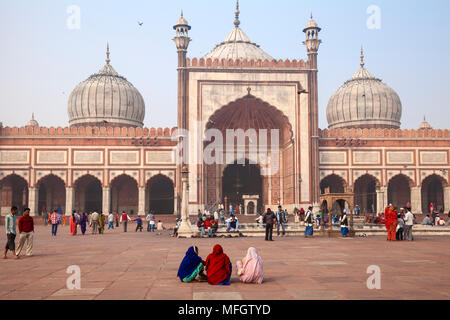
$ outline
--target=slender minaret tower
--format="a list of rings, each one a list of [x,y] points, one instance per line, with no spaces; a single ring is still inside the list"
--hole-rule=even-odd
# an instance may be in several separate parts
[[[319,33],[321,30],[311,14],[311,18],[303,31],[306,36],[306,40],[302,43],[306,46],[308,58],[308,63],[310,71],[309,74],[309,103],[310,109],[311,151],[311,177],[312,203],[315,211],[319,210],[320,206],[320,188],[319,165],[319,139],[318,116],[318,79],[317,75],[318,71],[317,62],[318,49],[322,41],[319,38]]]
[[[177,66],[178,75],[178,129],[187,130],[187,121],[188,117],[187,110],[187,85],[188,73],[186,68],[187,64],[186,60],[188,47],[191,40],[188,35],[188,32],[191,28],[183,16],[183,11],[181,11],[181,16],[173,28],[176,33],[175,37],[173,40],[177,48],[178,58],[178,68]],[[181,136],[178,142],[180,146],[184,146],[182,150],[183,154],[183,161],[177,164],[177,207],[175,211],[178,216],[181,216],[182,186],[182,170],[188,161],[188,149],[187,141],[185,142]]]

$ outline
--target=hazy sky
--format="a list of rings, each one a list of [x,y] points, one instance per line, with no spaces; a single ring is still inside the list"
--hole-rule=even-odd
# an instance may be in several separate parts
[[[172,27],[179,17],[181,8],[192,29],[190,35],[192,39],[188,53],[188,57],[202,57],[223,40],[233,27],[235,0],[169,0],[165,1],[111,0],[38,0],[0,0],[0,121],[9,126],[23,126],[30,118],[33,111],[41,126],[68,126],[67,99],[76,85],[101,68],[105,63],[106,41],[110,43],[111,63],[118,73],[126,77],[141,92],[146,104],[145,127],[176,126],[177,79],[176,74],[177,57]],[[240,0],[241,27],[254,42],[276,59],[306,59],[302,30],[308,21],[311,10],[322,31],[320,36],[323,41],[319,53],[319,94],[320,128],[328,127],[325,112],[328,100],[335,91],[358,70],[361,44],[365,49],[367,69],[397,91],[403,104],[402,128],[417,128],[425,115],[434,128],[450,128],[450,20],[448,16],[450,1],[446,0],[368,0],[306,0]],[[67,7],[77,5],[81,11],[80,30],[70,30],[67,25],[68,16]],[[369,29],[366,23],[370,16],[366,11],[373,4],[381,9],[381,24],[379,29]],[[138,25],[137,20],[145,22],[142,27]]]

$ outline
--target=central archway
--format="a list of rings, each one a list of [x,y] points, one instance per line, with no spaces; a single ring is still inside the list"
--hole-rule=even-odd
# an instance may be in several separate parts
[[[204,130],[215,129],[222,134],[223,163],[203,164],[203,186],[200,190],[204,193],[203,200],[206,205],[213,206],[219,202],[223,203],[225,196],[230,196],[235,201],[241,201],[232,194],[237,192],[223,188],[229,188],[229,179],[225,175],[225,170],[241,170],[236,167],[236,160],[245,158],[251,160],[252,165],[258,163],[260,173],[263,177],[258,180],[259,189],[253,192],[260,195],[260,200],[256,210],[261,210],[264,205],[275,205],[282,201],[284,206],[295,203],[296,185],[296,170],[294,162],[295,147],[293,137],[293,129],[288,118],[281,110],[254,96],[249,94],[228,104],[217,110],[210,116]],[[237,133],[239,129],[246,137],[239,140],[236,136],[230,138],[230,132]],[[257,144],[258,154],[255,158],[251,154],[251,146],[256,148]],[[216,140],[204,142],[204,150],[212,143],[217,144]],[[267,165],[267,158],[271,159],[271,164]]]
[[[232,204],[235,209],[237,205],[244,205],[243,195],[258,195],[260,200],[258,202],[257,211],[261,212],[264,202],[262,188],[262,179],[260,167],[258,165],[252,164],[246,158],[245,164],[241,164],[237,161],[233,164],[227,166],[224,171],[222,180],[223,202],[228,204]],[[224,200],[226,196],[227,201]]]

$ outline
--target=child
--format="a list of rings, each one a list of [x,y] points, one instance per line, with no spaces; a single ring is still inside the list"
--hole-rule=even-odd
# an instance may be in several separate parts
[[[136,233],[139,229],[141,233],[143,229],[142,222],[142,220],[139,216],[138,218],[133,220],[134,222],[135,220],[137,222]]]
[[[163,224],[161,220],[159,220],[157,226],[157,230],[160,231],[165,230],[165,226],[164,228]]]

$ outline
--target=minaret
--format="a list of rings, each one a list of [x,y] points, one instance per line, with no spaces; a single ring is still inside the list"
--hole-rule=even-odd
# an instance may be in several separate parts
[[[178,73],[178,130],[188,130],[188,125],[187,121],[188,117],[187,110],[187,84],[188,76],[186,56],[188,47],[191,40],[188,35],[188,32],[191,28],[183,16],[183,11],[181,11],[181,16],[173,28],[176,32],[175,38],[173,40],[176,44],[178,56],[178,65],[177,69]],[[182,200],[184,205],[188,205],[188,200],[186,204],[182,198],[182,194],[183,190],[182,185],[188,181],[187,174],[188,176],[188,168],[184,166],[186,165],[185,161],[188,162],[188,145],[183,141],[183,137],[180,137],[178,141],[179,145],[184,147],[182,148],[183,154],[182,163],[177,163],[177,205],[176,212],[178,216],[182,216],[183,212],[182,211]],[[182,179],[182,167],[186,173],[183,182]]]
[[[175,43],[177,48],[178,58],[178,129],[186,129],[187,124],[186,121],[187,117],[186,112],[186,88],[187,77],[186,66],[186,61],[187,51],[189,44],[191,40],[188,35],[188,32],[191,28],[186,21],[183,16],[183,11],[181,11],[181,16],[173,28],[176,32],[175,38],[173,39]]]
[[[317,69],[317,55],[319,47],[322,41],[319,38],[319,33],[321,30],[318,25],[313,19],[312,12],[311,14],[311,18],[303,31],[306,35],[306,39],[303,43],[306,47],[311,69]]]
[[[318,51],[321,41],[319,38],[319,33],[321,30],[318,25],[313,19],[312,12],[311,14],[311,18],[303,31],[306,36],[306,40],[302,43],[306,46],[307,52],[309,69],[310,69],[308,78],[309,80],[308,86],[309,96],[310,122],[311,148],[311,156],[310,160],[311,172],[311,188],[312,192],[311,197],[315,213],[320,209],[320,188],[319,165],[319,139],[318,116],[318,79],[317,74],[318,70],[317,63],[317,57]]]

